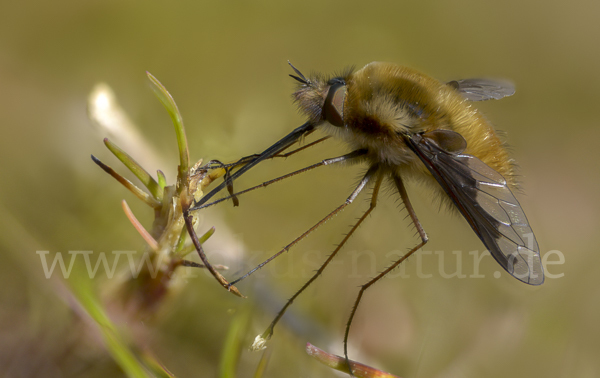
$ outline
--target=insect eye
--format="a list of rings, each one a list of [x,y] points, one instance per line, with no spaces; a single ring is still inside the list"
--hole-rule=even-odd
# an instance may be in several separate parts
[[[346,93],[346,87],[345,83],[341,81],[337,81],[330,86],[328,93],[323,106],[323,118],[334,126],[342,127],[344,123],[343,120],[343,110]]]

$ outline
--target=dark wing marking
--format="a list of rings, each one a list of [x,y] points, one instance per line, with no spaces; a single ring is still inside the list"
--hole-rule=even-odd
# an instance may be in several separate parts
[[[446,192],[495,259],[508,273],[523,282],[533,285],[543,284],[544,278],[538,244],[521,207],[501,175],[474,156],[466,154],[451,154],[441,149],[435,144],[428,141],[427,134],[407,136],[410,147],[419,157]]]
[[[508,81],[497,79],[475,78],[448,82],[447,84],[453,87],[463,95],[467,99],[471,101],[484,101],[494,99],[501,99],[501,98],[513,95],[515,91],[514,85]]]

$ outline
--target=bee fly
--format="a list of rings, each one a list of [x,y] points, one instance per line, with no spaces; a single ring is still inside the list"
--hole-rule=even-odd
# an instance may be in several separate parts
[[[283,249],[243,276],[227,285],[233,285],[288,249],[351,203],[368,184],[373,183],[373,192],[369,208],[315,274],[286,304],[261,338],[263,342],[272,335],[274,326],[294,299],[315,280],[376,205],[378,194],[384,178],[396,187],[421,240],[415,247],[361,287],[347,324],[343,349],[347,359],[347,341],[351,323],[364,291],[396,267],[426,243],[428,238],[409,200],[404,184],[405,180],[421,180],[438,192],[443,200],[457,208],[497,262],[511,275],[526,284],[539,285],[545,280],[537,243],[523,211],[512,191],[515,187],[513,163],[495,130],[473,106],[471,102],[502,98],[514,94],[513,86],[506,82],[484,79],[471,79],[443,83],[414,70],[391,63],[374,62],[357,71],[331,78],[316,76],[307,78],[292,66],[298,86],[292,97],[309,120],[261,153],[241,160],[236,171],[227,176],[227,180],[203,197],[189,209],[194,210],[211,205],[208,200],[234,180],[260,162],[279,155],[302,137],[318,129],[347,143],[353,151],[345,155],[326,160],[258,186],[262,187],[279,180],[320,166],[352,161],[364,162],[369,168],[358,185],[344,203]]]

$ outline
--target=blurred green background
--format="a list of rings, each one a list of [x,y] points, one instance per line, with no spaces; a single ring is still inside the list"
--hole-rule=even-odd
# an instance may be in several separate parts
[[[92,153],[123,174],[124,169],[101,143],[105,134],[93,128],[86,114],[86,98],[96,83],[107,83],[147,141],[115,141],[144,147],[131,153],[150,170],[162,169],[173,183],[177,162],[175,138],[169,118],[147,86],[145,70],[156,76],[174,97],[185,120],[192,158],[230,160],[261,151],[304,121],[289,98],[293,87],[287,60],[303,71],[331,73],[352,65],[358,68],[372,61],[389,61],[417,68],[441,80],[485,76],[509,78],[516,83],[517,95],[498,101],[476,104],[500,130],[505,130],[522,175],[523,193],[518,197],[537,236],[542,254],[560,250],[565,263],[547,268],[551,275],[565,275],[532,289],[503,273],[496,279],[497,264],[488,256],[479,267],[485,278],[417,278],[417,257],[404,266],[409,278],[391,277],[367,290],[350,335],[350,357],[405,377],[591,377],[599,375],[600,283],[598,168],[600,58],[597,1],[342,1],[283,2],[279,1],[57,1],[4,2],[0,14],[0,156],[2,179],[0,195],[1,231],[0,246],[0,375],[10,377],[123,375],[65,294],[60,276],[46,280],[37,251],[55,252],[141,250],[144,243],[119,208],[124,197],[147,228],[153,213],[90,161]],[[122,329],[143,328],[147,339],[137,340],[176,376],[218,377],[226,336],[241,314],[251,313],[240,335],[243,347],[237,360],[236,377],[252,376],[262,355],[246,350],[256,334],[264,330],[277,310],[308,277],[367,206],[365,192],[360,200],[267,268],[237,285],[249,298],[244,300],[230,295],[203,273],[182,279],[152,321],[121,324]],[[383,194],[379,206],[321,278],[296,302],[269,344],[270,358],[265,377],[312,377],[336,375],[303,352],[308,341],[330,352],[341,354],[344,326],[359,285],[391,262],[391,251],[404,251],[418,242],[391,190]],[[365,167],[325,168],[242,197],[239,209],[227,203],[204,212],[201,231],[216,224],[218,233],[204,246],[213,262],[229,264],[231,279],[278,250],[344,200]],[[444,251],[446,272],[454,271],[454,251],[463,251],[464,274],[472,274],[471,252],[484,249],[465,221],[432,205],[428,192],[409,185],[409,195],[430,238],[426,251]],[[264,163],[237,183],[237,190],[348,150],[332,141],[288,159]],[[422,255],[423,272],[437,273],[439,255]],[[93,282],[99,292],[112,283],[100,274]]]

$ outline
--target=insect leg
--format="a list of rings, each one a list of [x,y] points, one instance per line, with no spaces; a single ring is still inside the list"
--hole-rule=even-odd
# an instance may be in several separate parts
[[[237,289],[234,284],[245,278],[289,248],[334,215],[342,209],[335,211],[300,237],[290,244],[277,254],[272,257],[255,268],[242,277],[235,281],[230,283],[211,265],[195,232],[192,223],[192,217],[188,212],[220,202],[228,198],[229,197],[195,208],[184,208],[184,218],[188,232],[197,251],[203,263],[209,271],[222,286],[236,295],[243,296]],[[306,171],[322,165],[328,165],[354,159],[364,154],[365,150],[356,150],[356,151],[335,158],[323,160],[323,161],[314,165],[267,182],[236,194],[244,193],[257,188],[267,186],[275,182],[281,181],[283,179]]]
[[[369,208],[364,213],[353,226],[340,243],[324,262],[321,266],[309,280],[288,300],[284,306],[278,313],[263,335],[263,338],[268,339],[272,336],[274,328],[277,323],[292,303],[309,285],[321,275],[323,271],[345,244],[350,237],[373,210],[376,205],[378,195],[381,185],[384,176],[380,172],[374,186]],[[373,171],[369,170],[359,185],[347,199],[343,206],[344,206],[352,202],[366,183],[376,172],[377,167],[374,167]]]
[[[234,180],[262,161],[266,160],[291,146],[303,136],[313,131],[316,128],[311,123],[307,122],[297,128],[261,153],[260,155],[241,167],[241,168],[231,175],[222,183],[203,196],[197,203],[191,198],[186,197],[185,201],[182,201],[182,210],[186,227],[194,245],[202,261],[211,274],[223,287],[237,295],[242,296],[239,292],[236,287],[231,284],[220,274],[213,267],[208,260],[194,230],[192,222],[193,217],[190,215],[190,211],[200,207],[216,194],[229,185]]]
[[[267,259],[241,277],[231,282],[230,285],[233,285],[244,279],[283,253],[287,251],[296,244],[337,214],[353,201],[360,192],[366,186],[368,182],[376,172],[378,170],[378,166],[372,166],[367,172],[357,187],[346,201],[332,211],[322,219],[278,252]],[[340,159],[347,160],[355,156],[355,153],[362,155],[363,151],[359,150],[349,154],[331,160]]]
[[[357,150],[345,155],[334,158],[327,159],[312,165],[284,175],[262,183],[233,194],[195,208],[190,210],[197,210],[212,206],[236,196],[252,191],[256,189],[265,187],[277,182],[279,182],[285,179],[308,171],[325,165],[329,165],[349,160],[360,156],[364,154],[364,150]]]
[[[236,179],[256,165],[265,160],[268,159],[286,149],[297,141],[303,136],[313,131],[315,127],[307,121],[306,123],[297,128],[261,153],[259,156],[251,160],[230,176],[228,181],[232,181]],[[193,210],[200,207],[229,184],[225,181],[206,194],[196,203],[187,210]]]
[[[198,254],[204,265],[220,284],[226,289],[236,295],[240,297],[244,297],[238,290],[237,288],[230,283],[216,270],[215,266],[211,265],[202,247],[194,230],[192,218],[194,217],[190,215],[188,210],[184,210],[184,219],[186,227]]]
[[[219,163],[216,167],[209,166],[208,168],[222,168],[226,170],[226,173],[224,179],[227,184],[227,188],[229,195],[226,199],[231,198],[235,207],[240,205],[236,195],[239,193],[234,193],[233,188],[233,181],[231,177],[231,170],[239,166],[242,166],[250,163],[261,155],[259,154],[246,156],[233,163],[225,164],[219,162],[215,160],[208,163]],[[278,153],[270,158],[286,158],[301,151],[324,141],[330,138],[330,136],[326,136],[310,143],[286,153]],[[222,201],[220,200],[207,205],[202,206],[198,208],[211,206],[211,205]],[[309,131],[306,135],[309,135],[313,131]]]
[[[397,174],[392,176],[394,183],[397,188],[406,209],[421,238],[421,242],[403,256],[361,287],[356,299],[347,323],[344,338],[344,354],[351,376],[353,376],[347,350],[349,333],[352,321],[364,292],[371,286],[399,265],[415,252],[426,244],[428,240],[428,238],[423,228],[418,219],[409,199],[402,180]]]

